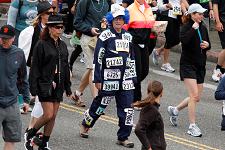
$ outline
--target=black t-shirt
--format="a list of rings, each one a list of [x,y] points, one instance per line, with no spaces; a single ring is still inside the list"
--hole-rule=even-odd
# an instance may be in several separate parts
[[[225,0],[212,0],[213,4],[218,4],[219,15],[221,20],[224,22],[225,22]]]

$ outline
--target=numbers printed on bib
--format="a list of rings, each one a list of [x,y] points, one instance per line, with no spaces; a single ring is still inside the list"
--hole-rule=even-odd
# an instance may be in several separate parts
[[[128,90],[135,89],[134,85],[133,80],[126,80],[122,82],[122,86],[123,90]]]
[[[124,33],[126,34],[122,34],[122,39],[124,40],[128,40],[130,43],[132,40],[132,35],[129,33]]]
[[[102,41],[104,41],[112,37],[116,37],[115,33],[114,35],[110,30],[106,30],[102,32],[99,37]]]
[[[173,15],[182,15],[181,8],[181,6],[180,5],[176,5],[174,6],[173,7]]]
[[[116,47],[116,51],[123,52],[128,52],[129,54],[129,41],[127,40],[116,39],[115,41]]]
[[[108,91],[109,91],[119,90],[119,81],[104,81],[103,84],[103,90]]]
[[[84,117],[85,123],[89,126],[90,126],[93,120],[93,119],[89,114],[89,109],[84,112]]]
[[[112,66],[122,66],[123,64],[123,58],[121,57],[113,57],[111,58],[106,58],[106,67],[108,68]]]
[[[106,97],[102,97],[102,99],[101,104],[104,105],[109,105],[109,103],[113,100],[115,100],[115,96],[104,96]]]
[[[98,115],[102,115],[104,112],[105,108],[99,107],[98,107],[97,111],[95,113]]]
[[[134,112],[133,108],[125,108],[124,110],[126,113],[125,125],[132,126],[133,124],[133,120]]]
[[[104,80],[113,79],[120,79],[121,77],[121,71],[118,69],[104,69]]]

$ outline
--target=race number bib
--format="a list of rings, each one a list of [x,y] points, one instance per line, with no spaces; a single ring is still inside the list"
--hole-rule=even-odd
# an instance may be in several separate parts
[[[173,15],[182,15],[181,8],[181,6],[179,5],[174,5],[173,8]]]
[[[112,58],[106,58],[106,67],[108,68],[112,66],[122,66],[123,64],[123,58],[121,57],[114,57]]]
[[[119,90],[119,81],[104,81],[103,84],[103,90],[106,91],[112,91]]]
[[[89,109],[84,112],[84,117],[85,123],[89,126],[90,126],[93,120],[93,119],[89,114]]]
[[[125,108],[124,110],[126,113],[125,125],[132,126],[133,125],[133,121],[134,111],[132,108]]]
[[[129,54],[129,41],[128,40],[124,40],[119,39],[115,40],[116,47],[116,51],[121,52],[128,52]]]
[[[113,79],[120,79],[121,77],[121,71],[118,69],[104,69],[104,80]]]
[[[104,105],[109,105],[109,103],[113,100],[115,100],[115,96],[104,96],[106,97],[102,97],[101,104]]]
[[[123,90],[128,90],[135,89],[134,85],[133,80],[126,80],[122,82],[122,86]]]

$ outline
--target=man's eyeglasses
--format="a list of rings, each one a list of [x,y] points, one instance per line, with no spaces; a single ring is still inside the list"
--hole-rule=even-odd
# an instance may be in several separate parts
[[[63,26],[52,26],[56,29],[63,29],[65,27]]]

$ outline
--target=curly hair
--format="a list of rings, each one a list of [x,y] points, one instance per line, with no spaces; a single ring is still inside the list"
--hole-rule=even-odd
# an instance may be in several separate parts
[[[129,22],[130,17],[129,12],[126,8],[124,11],[125,15],[123,15],[123,19],[125,23],[126,24],[130,23]],[[114,18],[111,12],[109,12],[105,15],[107,16],[105,17],[107,21],[108,25],[112,25],[112,22]]]

